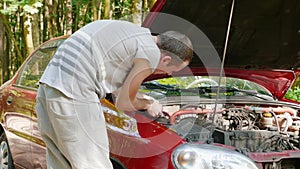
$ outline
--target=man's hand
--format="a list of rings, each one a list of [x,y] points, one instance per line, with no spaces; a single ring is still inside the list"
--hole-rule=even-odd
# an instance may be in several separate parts
[[[138,92],[136,96],[136,99],[140,101],[141,102],[145,102],[147,104],[146,109],[148,113],[151,117],[158,117],[162,115],[162,105],[159,103],[160,102],[151,97],[143,93]]]
[[[135,100],[140,104],[145,105],[144,109],[142,110],[146,110],[148,115],[152,117],[158,117],[162,115],[162,106],[159,102],[159,101],[143,93],[137,92]],[[120,90],[118,90],[113,93],[113,94],[117,96],[119,95]]]
[[[153,117],[158,117],[162,115],[162,105],[158,102],[160,101],[154,100],[153,101],[150,105],[147,110],[148,114]]]

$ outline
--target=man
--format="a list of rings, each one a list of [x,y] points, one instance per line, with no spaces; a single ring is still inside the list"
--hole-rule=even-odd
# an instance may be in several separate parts
[[[158,36],[152,36],[149,30],[128,22],[122,21],[118,21],[103,20],[91,23],[77,31],[61,44],[53,58],[47,67],[41,79],[37,97],[37,103],[36,108],[38,115],[38,122],[40,131],[47,148],[47,167],[50,169],[63,169],[67,168],[78,169],[111,169],[112,165],[109,159],[109,146],[103,111],[98,99],[104,98],[107,93],[112,93],[118,91],[116,105],[118,109],[127,111],[142,110],[146,110],[152,116],[159,116],[162,112],[162,107],[159,102],[151,98],[141,94],[137,94],[140,86],[144,79],[153,73],[156,74],[171,74],[182,69],[189,64],[193,54],[191,42],[186,36],[174,31],[167,32]]]

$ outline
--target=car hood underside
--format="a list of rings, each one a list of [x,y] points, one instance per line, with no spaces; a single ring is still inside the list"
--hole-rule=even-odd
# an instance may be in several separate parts
[[[300,24],[299,20],[300,16],[300,2],[296,1],[275,0],[271,1],[251,0],[240,0],[236,1],[228,0],[213,0],[207,1],[201,0],[197,1],[191,0],[171,0],[173,1],[158,0],[142,25],[149,28],[153,34],[159,34],[168,30],[176,30],[184,33],[190,37],[193,43],[195,56],[190,65],[190,68],[205,68],[207,73],[211,69],[221,68],[222,59],[225,55],[225,60],[224,65],[225,69],[238,70],[233,74],[250,74],[258,70],[268,71],[267,75],[260,74],[256,80],[253,76],[248,80],[260,81],[264,79],[263,85],[267,88],[278,98],[282,98],[294,79],[293,70],[298,69],[300,61]],[[226,51],[225,48],[226,40],[228,40]],[[272,71],[275,75],[270,75]],[[277,77],[274,82],[274,76]]]

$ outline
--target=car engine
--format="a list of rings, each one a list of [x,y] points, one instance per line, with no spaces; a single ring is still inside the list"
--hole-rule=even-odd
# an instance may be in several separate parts
[[[298,150],[300,147],[299,141],[300,119],[298,116],[298,111],[295,109],[287,107],[283,107],[248,105],[218,104],[216,108],[213,108],[213,105],[209,104],[197,105],[164,105],[165,116],[156,120],[158,122],[166,126],[171,130],[175,131],[179,135],[189,142],[207,141],[211,137],[213,142],[233,146],[241,151],[254,152],[268,152],[290,150]]]

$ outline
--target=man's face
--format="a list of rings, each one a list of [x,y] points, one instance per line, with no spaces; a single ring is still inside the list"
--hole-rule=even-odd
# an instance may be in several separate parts
[[[155,70],[153,74],[167,74],[171,76],[173,74],[171,73],[177,72],[181,70],[189,64],[189,61],[186,61],[178,65],[173,65],[169,64],[171,60],[172,59],[168,56],[165,56],[161,58],[160,63],[159,63],[157,68]]]

